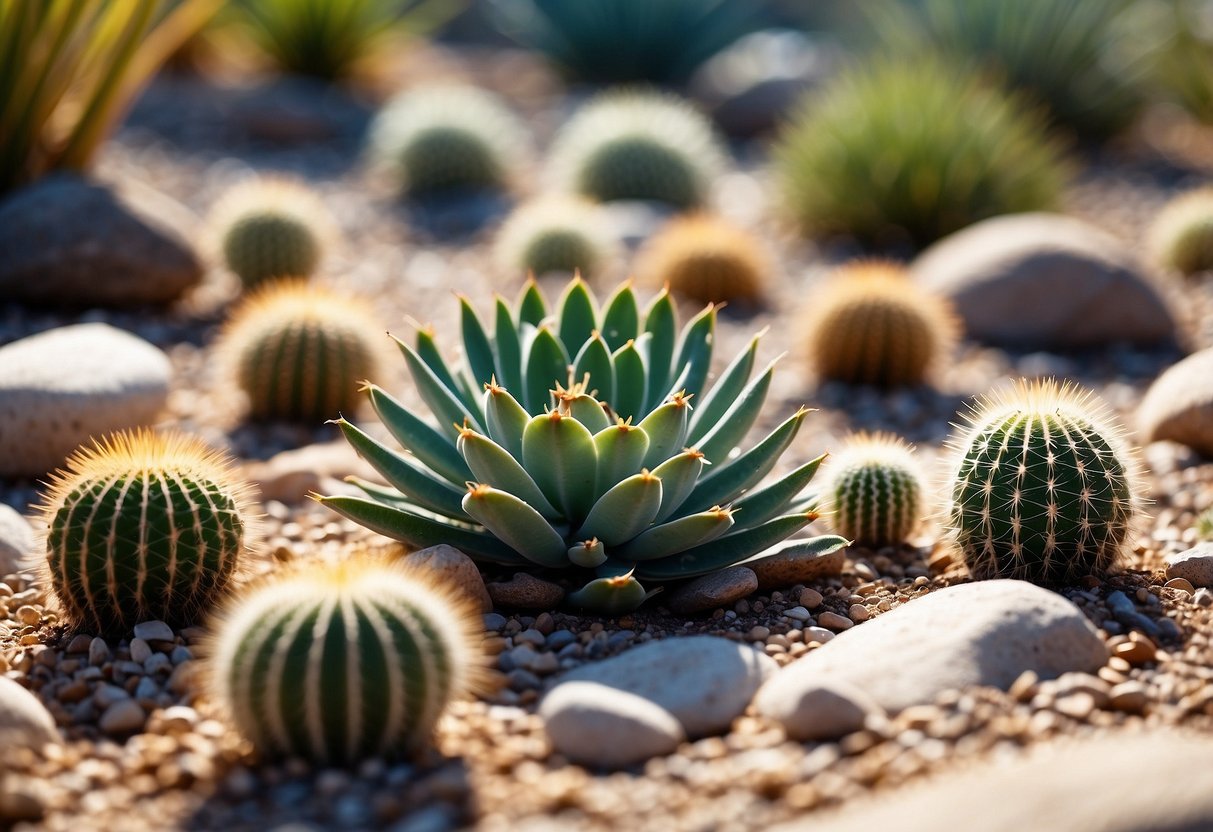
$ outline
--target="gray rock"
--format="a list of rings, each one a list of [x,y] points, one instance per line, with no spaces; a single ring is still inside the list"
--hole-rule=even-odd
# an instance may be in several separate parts
[[[29,567],[36,545],[35,533],[29,523],[17,510],[6,504],[0,503],[0,575],[6,575]]]
[[[125,306],[143,303],[161,303],[174,300],[201,280],[202,269],[188,241],[197,222],[187,209],[160,193],[127,184],[121,193],[70,175],[55,175],[17,191],[0,202],[0,297],[37,304]]]
[[[142,639],[147,642],[175,642],[175,634],[168,624],[159,620],[152,620],[137,623],[132,630],[136,638]]]
[[[171,370],[169,360],[161,350],[135,336],[100,322],[63,327],[31,336],[0,348],[0,476],[41,475],[61,466],[72,451],[89,440],[117,430],[151,424],[166,402]]]
[[[1187,446],[1207,457],[1213,457],[1213,348],[1207,348],[1185,358],[1162,373],[1150,386],[1139,407],[1137,417],[1139,432],[1147,442],[1170,440]]]
[[[844,832],[895,829],[899,832],[928,832],[951,829],[979,832],[1022,832],[1026,830],[1064,830],[1068,832],[1202,832],[1213,828],[1213,771],[1207,763],[1213,756],[1213,741],[1204,736],[1155,729],[1147,733],[1109,732],[1090,737],[1039,744],[1009,760],[1001,754],[949,776],[943,774],[870,799],[854,801],[841,811],[814,814],[811,820],[800,820],[773,828],[771,832]]]
[[[54,719],[46,708],[35,695],[11,679],[0,676],[0,748],[26,747],[37,748],[49,743],[59,743],[60,737]]]
[[[688,614],[720,608],[747,596],[758,589],[758,579],[753,570],[743,566],[736,566],[706,575],[691,581],[675,590],[669,597],[668,606],[675,613]]]
[[[846,559],[846,549],[841,549],[825,554],[819,554],[801,543],[785,544],[777,553],[746,562],[745,566],[753,571],[757,577],[760,589],[780,588],[840,574]]]
[[[877,704],[891,712],[930,702],[944,690],[986,685],[1006,690],[1025,671],[1032,670],[1042,679],[1053,679],[1068,671],[1095,672],[1107,661],[1107,648],[1093,626],[1073,603],[1057,594],[1023,581],[994,580],[954,586],[930,593],[839,635],[786,668],[784,685],[811,685],[822,679],[839,680],[868,693]]]
[[[1166,573],[1168,578],[1182,578],[1188,580],[1195,587],[1213,587],[1213,543],[1205,542],[1180,553],[1168,555],[1166,559],[1167,567]]]
[[[522,609],[551,610],[563,600],[565,593],[564,589],[558,585],[535,577],[527,573],[518,572],[509,581],[488,583],[486,588],[494,605],[505,608]]]
[[[917,258],[912,267],[913,276],[923,287],[948,297],[954,303],[969,338],[993,344],[1030,349],[1080,349],[1120,342],[1143,345],[1177,342],[1177,322],[1159,286],[1121,240],[1078,219],[1049,213],[1026,213],[997,217],[974,224],[936,243]]]
[[[683,727],[671,713],[648,699],[598,683],[581,681],[562,684],[553,689],[543,700],[539,712],[553,748],[572,762],[590,767],[614,769],[631,766],[674,751],[685,738]]]
[[[760,686],[775,672],[777,665],[770,657],[748,646],[715,636],[690,636],[655,641],[628,650],[620,655],[575,669],[560,678],[560,684],[584,681],[595,682],[648,699],[672,713],[682,725],[687,736],[694,739],[727,731],[733,720],[743,712]]]
[[[789,673],[791,664],[773,676],[759,691],[754,700],[755,707],[759,713],[780,723],[791,738],[801,741],[832,740],[862,729],[870,716],[883,715],[882,709],[863,691],[839,679]]]
[[[491,611],[493,603],[486,588],[482,575],[472,559],[459,550],[447,544],[440,544],[407,555],[405,559],[406,564],[420,569],[434,576],[439,583],[450,587],[473,604],[477,612],[486,613]]]

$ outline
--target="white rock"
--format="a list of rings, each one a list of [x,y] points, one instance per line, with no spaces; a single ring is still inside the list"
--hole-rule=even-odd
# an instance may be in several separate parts
[[[136,638],[149,642],[175,642],[175,635],[167,623],[157,620],[151,620],[136,624],[133,631]]]
[[[1150,386],[1139,407],[1137,417],[1139,431],[1147,442],[1169,440],[1181,443],[1208,457],[1213,457],[1213,348],[1207,348],[1185,358],[1163,372]]]
[[[582,681],[560,684],[544,698],[539,710],[553,748],[574,763],[597,768],[623,768],[643,762],[653,757],[672,753],[685,738],[682,726],[670,712],[649,700],[599,683]]]
[[[733,720],[742,713],[762,683],[774,673],[778,666],[774,660],[749,646],[714,636],[691,636],[660,640],[635,647],[620,655],[576,669],[561,677],[560,684],[582,681],[595,682],[648,699],[672,713],[682,725],[687,736],[694,739],[727,731]]]
[[[841,680],[824,677],[813,678],[804,674],[792,674],[790,665],[776,674],[759,691],[753,702],[759,713],[782,724],[789,737],[801,741],[814,741],[835,739],[862,729],[870,715],[882,715],[882,710],[866,693]]]
[[[0,576],[21,570],[29,567],[36,545],[35,533],[29,523],[17,510],[6,504],[0,503]]]
[[[930,702],[944,690],[983,685],[1007,689],[1025,671],[1032,670],[1042,679],[1052,679],[1068,671],[1096,672],[1107,660],[1107,649],[1094,627],[1074,604],[1057,594],[1023,581],[994,580],[945,588],[921,597],[841,634],[789,666],[782,674],[790,678],[780,684],[813,684],[822,679],[840,680],[868,693],[877,704],[891,712]]]
[[[428,572],[441,584],[451,587],[474,604],[477,611],[483,613],[491,612],[493,605],[481,573],[471,558],[459,550],[447,544],[440,544],[411,553],[405,558],[405,562]]]
[[[1174,316],[1155,278],[1148,273],[1121,239],[1076,218],[1046,213],[1025,213],[996,217],[972,225],[932,245],[912,265],[913,276],[923,287],[950,297],[962,319],[967,336],[983,342],[1034,349],[1076,349],[1123,341],[1136,344],[1172,343],[1178,334]]]
[[[1190,549],[1166,557],[1167,569],[1166,574],[1169,579],[1178,578],[1186,579],[1196,587],[1213,587],[1213,543],[1202,543]]]
[[[13,680],[0,676],[0,748],[24,747],[39,748],[48,743],[60,742],[60,736],[53,717],[39,699],[32,693]]]
[[[159,349],[135,336],[100,322],[63,327],[31,336],[0,348],[0,476],[40,475],[60,467],[71,452],[90,439],[121,429],[152,424],[166,402],[171,369],[167,356]]]
[[[853,801],[840,811],[814,814],[811,819],[774,827],[770,832],[854,832],[858,830],[896,830],[900,832],[934,832],[938,830],[971,830],[983,832],[1024,832],[1028,830],[1064,830],[1068,832],[1190,832],[1213,829],[1213,769],[1207,763],[1213,756],[1213,740],[1201,735],[1154,729],[1148,733],[1110,732],[1091,737],[1038,744],[1011,759],[1000,754],[950,775],[943,774],[873,798]]]

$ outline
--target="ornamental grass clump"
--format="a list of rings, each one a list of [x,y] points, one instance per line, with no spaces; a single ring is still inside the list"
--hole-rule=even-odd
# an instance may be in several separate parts
[[[709,121],[680,97],[657,92],[618,90],[602,93],[578,110],[554,138],[549,159],[550,174],[558,187],[598,202],[621,200],[643,200],[661,202],[683,211],[705,204],[712,184],[724,168],[725,152]]]
[[[775,156],[787,214],[810,236],[848,236],[872,247],[923,246],[979,220],[1000,214],[1055,209],[1068,177],[1059,144],[1047,134],[1045,119],[1021,99],[989,85],[983,78],[937,58],[920,56],[913,58],[878,58],[846,69],[810,95],[778,139]]]
[[[222,610],[210,641],[209,690],[239,731],[266,757],[299,757],[320,765],[348,765],[376,757],[401,758],[418,752],[430,740],[435,723],[451,700],[484,686],[486,674],[479,645],[482,630],[478,615],[444,585],[398,564],[354,556],[338,564],[310,565],[242,593]]]
[[[140,431],[117,433],[73,453],[64,470],[56,473],[40,507],[46,523],[47,579],[71,627],[116,637],[127,634],[136,623],[160,619],[175,624],[194,624],[224,595],[248,545],[252,519],[248,485],[236,477],[232,460],[188,436]]]
[[[524,204],[511,213],[498,232],[495,244],[495,255],[501,272],[513,275],[520,273],[540,276],[553,272],[579,273],[587,279],[592,279],[608,267],[620,255],[618,242],[600,208],[593,204],[579,199],[562,196],[549,196]]]
[[[1104,573],[1117,562],[1139,512],[1141,498],[1136,459],[1123,442],[1123,430],[1109,419],[1106,406],[1088,391],[1052,381],[1018,382],[1012,390],[987,396],[975,405],[948,443],[956,457],[947,489],[950,499],[947,523],[974,578],[1015,578],[1048,585],[1072,584],[1088,575]]]
[[[836,531],[855,542],[874,547],[891,546],[904,542],[916,528],[923,514],[926,487],[921,468],[910,446],[901,437],[883,433],[870,434],[862,433],[851,438],[831,461],[826,491],[831,509],[831,524]]]
[[[760,303],[771,278],[772,261],[761,241],[751,232],[721,218],[705,214],[674,218],[648,241],[638,257],[636,272],[642,283],[652,286],[667,285],[676,294],[701,303],[725,302],[751,306]]]
[[[427,423],[377,385],[366,385],[371,402],[387,430],[411,454],[402,454],[343,419],[336,422],[353,446],[390,484],[390,488],[354,480],[368,495],[319,497],[323,504],[375,531],[417,547],[448,543],[485,562],[509,567],[570,573],[585,585],[569,597],[573,604],[612,615],[636,607],[647,597],[641,581],[658,584],[701,575],[753,558],[815,520],[812,498],[801,497],[822,459],[810,460],[764,486],[760,484],[792,442],[808,412],[802,407],[753,446],[742,442],[762,412],[774,365],[754,374],[759,339],[755,338],[707,388],[717,310],[711,305],[679,330],[674,305],[664,292],[642,311],[630,283],[619,287],[600,310],[583,281],[570,282],[553,313],[532,281],[514,306],[497,299],[491,336],[466,297],[460,299],[465,364],[451,368],[436,349],[432,332],[421,330],[414,345],[398,342],[417,389],[436,419]],[[792,545],[826,553],[846,544],[840,537],[818,537]]]

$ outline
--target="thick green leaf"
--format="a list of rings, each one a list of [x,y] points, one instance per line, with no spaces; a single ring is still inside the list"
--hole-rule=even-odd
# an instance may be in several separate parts
[[[449,391],[457,396],[470,413],[476,413],[474,402],[467,397],[465,386],[454,375],[442,357],[436,343],[433,330],[428,327],[422,327],[417,330],[415,349],[418,355],[435,376]]]
[[[566,600],[570,605],[604,615],[615,616],[635,610],[645,601],[648,595],[641,584],[629,575],[613,578],[598,578],[591,581],[582,588],[568,595]]]
[[[851,545],[851,541],[836,535],[823,535],[803,540],[787,541],[780,545],[765,549],[739,563],[756,564],[771,559],[786,557],[790,555],[800,556],[813,555],[820,557],[827,555]]]
[[[636,340],[639,336],[639,311],[637,299],[630,280],[619,286],[606,303],[602,324],[601,331],[610,351],[616,350],[630,340]]]
[[[688,436],[688,444],[695,445],[713,428],[720,423],[725,413],[733,404],[744,388],[753,370],[760,338],[765,334],[765,330],[752,338],[748,348],[737,355],[713,385],[709,391],[696,402],[696,408],[691,420]]]
[[[536,283],[533,278],[528,278],[524,286],[517,303],[518,314],[517,321],[519,332],[524,324],[529,324],[537,328],[539,327],[548,314],[546,303]]]
[[[619,482],[601,496],[594,505],[585,522],[575,536],[582,539],[598,538],[608,546],[622,544],[638,535],[651,524],[661,506],[662,492],[662,482],[650,473],[644,472],[629,477]]]
[[[674,365],[675,368],[685,368],[686,374],[678,387],[691,395],[699,395],[703,388],[710,368],[714,342],[716,315],[716,306],[710,305],[688,322],[681,335]]]
[[[367,390],[372,406],[384,425],[403,447],[411,452],[424,464],[446,479],[460,487],[472,476],[470,470],[456,448],[453,439],[440,432],[417,417],[407,408],[377,385],[368,385]]]
[[[562,514],[550,504],[533,479],[509,451],[488,437],[470,430],[466,430],[461,433],[457,446],[471,469],[476,481],[510,493],[529,504],[546,519],[559,520]]]
[[[496,376],[498,372],[492,344],[479,319],[466,296],[458,295],[461,309],[461,329],[467,365],[472,375],[473,389],[478,390]]]
[[[621,421],[615,425],[611,425],[594,434],[594,442],[597,454],[597,475],[595,489],[596,497],[603,494],[625,479],[640,471],[648,449],[650,441],[644,430]]]
[[[449,517],[462,518],[463,514],[461,506],[462,492],[407,458],[393,451],[343,418],[335,422],[355,451],[406,497],[424,508]]]
[[[633,342],[628,342],[613,354],[612,359],[615,383],[615,397],[609,403],[621,419],[640,418],[644,406],[646,385],[646,373],[643,358]]]
[[[556,411],[532,417],[523,434],[523,464],[552,504],[563,511],[571,526],[576,527],[583,521],[594,502],[597,458],[593,437],[581,423]]]
[[[588,373],[589,382],[586,392],[594,391],[598,399],[609,402],[614,399],[614,374],[611,354],[606,341],[596,332],[581,348],[574,361],[573,380],[578,383],[584,382]]]
[[[566,403],[569,414],[583,424],[592,434],[596,434],[610,426],[610,419],[602,403],[591,396],[582,394],[573,398]]]
[[[512,319],[511,312],[503,298],[497,297],[495,305],[495,321],[494,340],[499,361],[500,383],[510,390],[522,391],[522,368],[521,345],[519,333]]]
[[[728,532],[734,524],[730,510],[715,508],[710,510],[651,527],[627,543],[612,550],[613,556],[640,563],[657,559],[665,558],[716,538]]]
[[[738,512],[738,528],[751,528],[781,514],[796,513],[791,510],[797,497],[813,478],[816,472],[826,455],[822,455],[769,484],[753,491],[733,503],[732,507]]]
[[[578,276],[568,283],[560,299],[558,308],[559,334],[560,339],[570,353],[577,353],[583,345],[597,329],[597,313],[595,301],[585,282]]]
[[[650,410],[662,402],[671,390],[672,364],[677,334],[677,317],[668,290],[663,290],[646,309],[644,331],[650,337],[647,350],[649,376],[647,382],[645,407]]]
[[[752,381],[736,399],[723,416],[701,439],[696,445],[705,455],[710,462],[717,463],[727,459],[729,454],[745,437],[761,413],[772,380],[774,364],[770,364],[762,374]]]
[[[698,511],[710,506],[736,500],[748,489],[759,482],[774,466],[778,459],[791,443],[809,411],[803,408],[776,428],[757,445],[728,462],[718,466],[710,473],[701,479],[684,506],[686,512]]]
[[[563,346],[549,328],[545,326],[535,331],[533,336],[524,340],[523,346],[525,358],[524,381],[524,404],[530,414],[539,414],[550,401],[550,392],[559,384],[565,384],[568,380],[570,360]]]
[[[778,543],[808,525],[816,515],[798,515],[780,517],[750,529],[733,532],[717,539],[688,549],[680,554],[657,561],[647,561],[638,565],[637,574],[646,579],[663,581],[701,576],[734,565]]]
[[[685,446],[691,406],[686,398],[678,395],[658,407],[642,420],[639,426],[645,430],[649,437],[648,451],[643,461],[644,467],[653,468],[669,459]]]
[[[473,487],[463,498],[463,509],[497,537],[528,560],[543,566],[558,567],[567,566],[567,545],[561,535],[532,506],[510,493],[481,484]]]
[[[703,468],[706,463],[702,454],[695,450],[689,449],[670,458],[653,469],[653,474],[662,480],[663,488],[663,496],[662,503],[654,522],[659,523],[663,522],[673,514],[682,505],[692,492]]]
[[[485,387],[484,406],[488,436],[511,453],[517,461],[522,461],[522,435],[530,416],[521,405],[507,389],[491,383]]]
[[[603,564],[607,558],[603,541],[593,538],[575,544],[569,548],[567,556],[572,564],[583,568],[594,568]]]
[[[470,411],[455,393],[445,386],[410,346],[398,339],[394,339],[404,355],[411,375],[422,398],[438,420],[440,429],[454,437],[465,422],[470,422],[473,426],[481,427]]]

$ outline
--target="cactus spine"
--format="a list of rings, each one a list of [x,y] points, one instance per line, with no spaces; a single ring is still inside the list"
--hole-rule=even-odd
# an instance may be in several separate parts
[[[862,544],[879,547],[900,544],[912,533],[921,516],[925,489],[918,464],[909,445],[899,437],[885,433],[861,434],[849,441],[833,461],[834,472],[827,490],[833,504],[832,526],[842,535]]]
[[[381,349],[372,335],[383,331],[369,306],[354,298],[302,281],[282,281],[267,285],[245,300],[233,315],[220,339],[218,350],[227,368],[226,375],[248,395],[251,416],[257,420],[280,420],[315,423],[356,409],[361,399],[358,390],[360,381],[376,374]]]
[[[948,443],[958,457],[949,486],[951,500],[949,523],[965,561],[975,578],[1010,577],[1046,584],[1071,583],[1089,574],[1104,572],[1114,564],[1129,533],[1139,502],[1135,460],[1122,444],[1120,429],[1108,421],[1105,408],[1093,395],[1066,384],[1020,381],[1011,392],[986,397],[967,416],[968,425]]]
[[[210,687],[237,727],[264,755],[299,756],[320,764],[347,764],[375,756],[399,756],[415,751],[431,735],[434,724],[450,700],[476,686],[484,672],[477,658],[475,616],[449,593],[398,565],[357,558],[336,565],[314,566],[255,589],[229,606],[216,628],[211,652]]]
[[[221,597],[239,563],[249,535],[247,486],[233,477],[230,460],[190,437],[141,431],[119,433],[72,454],[65,471],[57,472],[41,507],[47,524],[47,576],[70,624],[117,636],[144,620],[158,619],[187,624]]]

